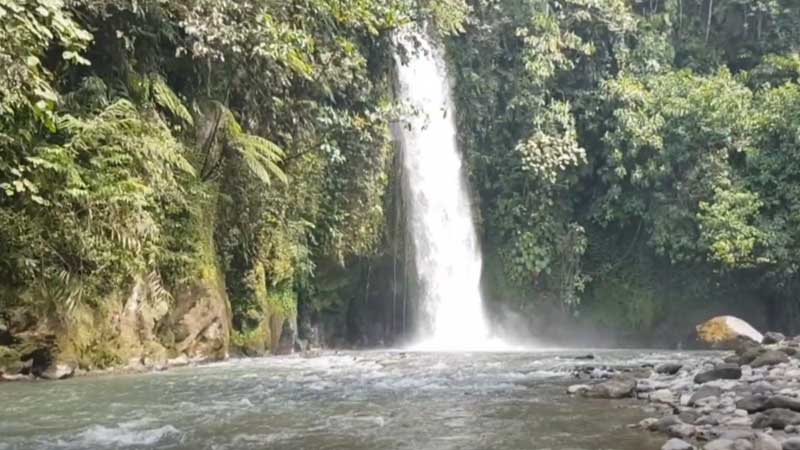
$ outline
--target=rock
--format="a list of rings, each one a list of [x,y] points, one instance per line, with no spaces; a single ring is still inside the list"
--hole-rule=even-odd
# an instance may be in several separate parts
[[[295,343],[294,350],[299,353],[303,353],[307,350],[309,345],[307,340],[298,338]]]
[[[757,433],[753,442],[753,450],[781,450],[781,444],[774,438],[768,434],[764,433]]]
[[[688,403],[689,406],[693,406],[697,404],[700,400],[713,397],[715,398],[721,396],[723,391],[720,388],[711,386],[702,386],[692,395]]]
[[[716,415],[705,415],[696,420],[694,424],[698,426],[703,426],[707,425],[714,426],[719,425],[719,417]]]
[[[741,338],[757,343],[762,343],[764,336],[743,320],[733,316],[717,316],[697,326],[698,337],[704,342],[718,348],[733,348],[740,343]]]
[[[646,430],[650,430],[658,421],[660,419],[654,418],[647,418],[640,421],[637,425],[638,427]]]
[[[167,361],[167,365],[171,367],[179,367],[186,366],[190,364],[190,362],[189,358],[185,355],[180,355],[180,356],[170,359]]]
[[[584,384],[578,384],[576,385],[572,385],[567,388],[567,392],[572,395],[581,394],[589,390],[591,386]]]
[[[615,377],[607,381],[589,386],[588,390],[582,392],[583,395],[593,398],[616,399],[629,397],[633,396],[637,383],[635,378],[624,375]]]
[[[762,395],[752,395],[743,398],[736,402],[736,407],[743,410],[747,411],[749,413],[754,413],[763,411],[767,409],[767,403],[770,398]]]
[[[297,329],[296,322],[286,319],[283,323],[278,343],[273,353],[277,355],[287,355],[292,353],[295,349],[295,345],[297,338]]]
[[[724,425],[734,427],[751,427],[752,423],[751,419],[746,416],[742,417],[738,416],[727,417],[724,421]]]
[[[734,441],[729,440],[725,439],[717,439],[706,444],[703,448],[705,450],[736,450],[734,446]]]
[[[740,439],[735,441],[734,442],[733,450],[753,450],[753,444],[749,441],[745,439]]]
[[[645,367],[641,367],[639,368],[635,368],[625,371],[625,375],[632,377],[636,379],[646,379],[651,377],[653,372],[651,368]]]
[[[677,438],[672,438],[664,444],[661,448],[661,450],[692,450],[695,448],[691,444],[687,443],[687,442]]]
[[[767,400],[765,409],[786,409],[791,410],[796,412],[800,412],[800,401],[794,399],[786,396],[779,395],[771,397]]]
[[[695,435],[697,429],[693,426],[688,424],[683,423],[670,426],[667,430],[667,434],[672,437],[685,439],[690,438]]]
[[[696,383],[701,384],[720,379],[727,379],[736,380],[741,378],[742,374],[741,368],[734,364],[720,364],[713,369],[699,374],[695,376],[694,381]]]
[[[75,371],[75,365],[67,363],[56,363],[51,365],[39,375],[42,378],[49,380],[61,380],[72,377]]]
[[[795,412],[787,409],[777,408],[773,409],[770,409],[756,415],[751,426],[756,429],[768,428],[779,429],[783,429],[788,425],[796,425],[800,424],[800,413]]]
[[[656,373],[660,374],[673,375],[677,374],[683,366],[682,364],[674,363],[668,363],[659,366],[655,368]]]
[[[761,343],[766,345],[773,344],[777,344],[782,342],[786,340],[786,336],[779,332],[766,332],[763,336]]]
[[[754,368],[758,368],[768,366],[773,366],[778,364],[785,363],[789,362],[789,358],[787,354],[783,352],[775,350],[771,350],[765,352],[754,359],[750,365]]]
[[[748,365],[761,355],[767,351],[766,349],[760,346],[755,346],[744,349],[738,357],[738,361],[739,365]]]
[[[649,394],[649,400],[653,402],[668,404],[672,404],[675,400],[674,395],[669,389],[660,389],[656,391]]]
[[[791,437],[783,442],[782,445],[782,450],[800,450],[800,437]]]
[[[747,429],[739,428],[721,429],[718,436],[721,440],[722,439],[733,441],[744,439],[748,440],[754,438],[754,432],[748,428]]]
[[[647,428],[651,431],[655,431],[665,433],[669,430],[669,428],[674,426],[684,424],[676,415],[669,415],[661,418]]]
[[[656,390],[656,386],[655,382],[649,379],[641,379],[637,381],[637,392],[643,393],[652,392]]]
[[[696,411],[689,409],[682,411],[678,414],[678,418],[685,423],[695,423],[700,415]]]
[[[770,394],[776,391],[777,389],[776,387],[768,382],[764,381],[759,381],[750,385],[750,390],[755,394]]]

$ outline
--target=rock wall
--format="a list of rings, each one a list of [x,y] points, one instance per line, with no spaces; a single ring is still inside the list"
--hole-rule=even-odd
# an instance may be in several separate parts
[[[122,367],[134,370],[164,367],[194,360],[216,360],[226,358],[229,353],[231,321],[230,307],[221,277],[214,271],[208,271],[196,280],[179,287],[170,295],[154,287],[146,277],[136,277],[128,287],[110,295],[94,306],[78,305],[73,311],[55,311],[36,318],[36,312],[17,307],[9,313],[10,318],[0,325],[0,378],[15,379],[25,377],[64,378],[81,371],[94,371]]]

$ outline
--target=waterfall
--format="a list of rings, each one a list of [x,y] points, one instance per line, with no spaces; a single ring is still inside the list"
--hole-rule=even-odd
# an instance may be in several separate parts
[[[396,43],[406,50],[404,57],[396,52],[398,89],[402,104],[411,110],[394,131],[401,144],[403,156],[403,185],[407,208],[407,237],[412,244],[417,280],[415,292],[421,324],[416,348],[424,350],[485,350],[491,343],[480,288],[482,257],[474,223],[467,183],[457,142],[455,114],[447,68],[442,47],[413,25],[400,30],[395,36]]]

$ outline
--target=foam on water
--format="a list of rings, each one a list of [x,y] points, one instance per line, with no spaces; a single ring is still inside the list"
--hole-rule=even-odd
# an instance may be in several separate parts
[[[79,444],[85,446],[100,446],[117,447],[132,446],[153,445],[158,443],[168,436],[180,435],[180,431],[171,425],[167,425],[149,429],[140,427],[143,423],[140,421],[131,421],[133,422],[122,423],[115,427],[108,427],[97,425],[91,427],[77,436]]]

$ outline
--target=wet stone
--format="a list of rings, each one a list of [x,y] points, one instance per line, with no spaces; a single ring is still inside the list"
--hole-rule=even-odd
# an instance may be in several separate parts
[[[672,438],[664,444],[661,448],[661,450],[691,450],[695,448],[692,445],[685,441],[677,438]]]
[[[726,379],[738,380],[742,375],[741,369],[738,365],[732,364],[720,364],[713,369],[696,375],[694,379],[695,383],[700,384],[708,383],[715,380]]]

